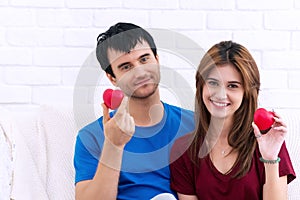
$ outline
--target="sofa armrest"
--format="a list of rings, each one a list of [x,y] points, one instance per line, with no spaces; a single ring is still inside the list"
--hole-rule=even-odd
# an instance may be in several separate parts
[[[12,121],[7,110],[0,108],[0,162],[0,195],[0,199],[9,199],[11,196],[13,180],[13,163],[15,158],[14,153],[14,148],[15,142],[14,142]]]

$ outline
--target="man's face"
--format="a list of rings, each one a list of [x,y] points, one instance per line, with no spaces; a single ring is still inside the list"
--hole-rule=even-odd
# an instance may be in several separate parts
[[[158,57],[155,57],[148,43],[143,41],[142,43],[138,43],[131,51],[126,53],[117,51],[113,49],[108,49],[108,58],[110,62],[115,78],[108,75],[109,78],[114,85],[121,88],[125,94],[133,98],[146,98],[152,95],[156,90],[160,81],[160,77]]]

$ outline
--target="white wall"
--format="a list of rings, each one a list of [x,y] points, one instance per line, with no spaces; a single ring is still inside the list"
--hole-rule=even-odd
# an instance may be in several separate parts
[[[254,56],[260,68],[262,80],[262,88],[260,100],[260,105],[271,108],[300,108],[300,0],[251,0],[166,0],[162,1],[152,0],[116,0],[112,1],[100,0],[0,0],[0,104],[10,109],[32,109],[41,104],[73,104],[74,96],[74,87],[80,70],[88,57],[95,47],[97,35],[105,30],[116,22],[123,21],[135,23],[145,28],[160,28],[175,31],[188,37],[206,50],[214,44],[224,40],[232,40],[240,43],[247,47]],[[99,106],[101,101],[101,92],[109,84],[103,75],[95,81],[87,79],[83,87],[78,88],[83,97],[82,103],[88,102]],[[188,80],[192,88],[194,84],[194,69],[187,69],[185,65],[180,65],[169,55],[162,52],[161,60],[165,65],[173,66]],[[170,100],[168,92],[163,90],[163,99]]]

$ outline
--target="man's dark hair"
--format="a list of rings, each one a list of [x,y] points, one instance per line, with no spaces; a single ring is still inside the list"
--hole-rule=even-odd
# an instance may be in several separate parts
[[[108,49],[112,49],[121,52],[130,52],[138,43],[142,43],[144,41],[148,43],[155,57],[157,56],[157,51],[156,46],[152,37],[147,31],[140,27],[136,25],[129,23],[117,23],[109,28],[106,32],[102,33],[97,37],[97,41],[96,56],[102,68],[105,72],[111,74],[114,78],[115,76],[112,70],[110,61],[109,61],[107,53],[108,53]]]

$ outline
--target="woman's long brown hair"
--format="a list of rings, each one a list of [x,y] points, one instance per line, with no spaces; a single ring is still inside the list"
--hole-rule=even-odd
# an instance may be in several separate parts
[[[226,64],[230,64],[236,67],[236,69],[240,72],[243,82],[244,94],[242,104],[234,114],[234,123],[228,136],[228,144],[238,151],[238,156],[234,166],[238,165],[239,169],[233,177],[238,178],[242,177],[249,171],[253,154],[256,146],[256,140],[253,133],[253,129],[251,125],[254,113],[257,108],[257,103],[260,86],[260,78],[259,71],[255,62],[255,61],[247,49],[241,45],[230,41],[223,41],[211,47],[201,60],[196,73],[196,87],[195,110],[195,119],[196,125],[190,150],[191,150],[191,158],[197,165],[199,162],[199,153],[209,153],[209,147],[206,145],[205,138],[209,128],[210,120],[211,116],[204,103],[202,97],[203,88],[206,79],[212,69],[218,66]]]

